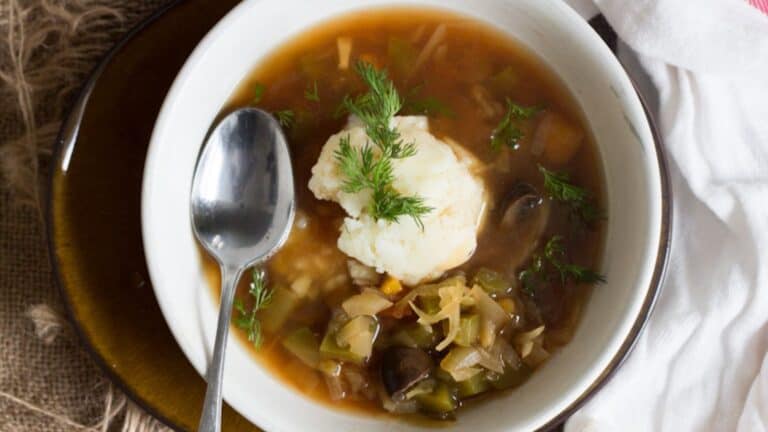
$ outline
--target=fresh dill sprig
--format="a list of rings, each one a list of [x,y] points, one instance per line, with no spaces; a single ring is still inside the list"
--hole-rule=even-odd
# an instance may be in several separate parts
[[[544,248],[543,254],[537,254],[533,256],[530,266],[519,274],[523,289],[528,295],[533,295],[540,284],[548,281],[555,273],[560,283],[564,285],[569,281],[578,284],[594,284],[607,282],[605,277],[595,271],[579,265],[568,262],[562,236],[554,236],[549,239]]]
[[[591,194],[585,189],[571,183],[569,175],[565,173],[558,173],[548,170],[539,164],[539,170],[544,177],[544,186],[550,197],[569,206],[574,213],[586,224],[589,225],[598,220],[604,217],[603,213],[594,203]]]
[[[257,82],[254,84],[253,91],[253,97],[252,102],[253,104],[257,104],[261,101],[266,90],[266,86],[263,83]]]
[[[257,316],[257,312],[269,306],[272,300],[273,291],[266,286],[265,273],[261,268],[254,268],[252,271],[252,280],[249,286],[249,293],[253,300],[253,304],[249,311],[240,299],[235,299],[234,307],[238,314],[234,321],[235,325],[239,328],[247,332],[247,339],[258,349],[262,345],[263,339],[261,328],[261,323]]]
[[[520,128],[520,121],[526,120],[530,118],[541,110],[539,107],[525,107],[516,104],[507,98],[506,100],[507,106],[507,110],[504,116],[491,135],[491,146],[493,150],[500,151],[505,146],[514,149],[518,148],[520,141],[524,136],[524,132]]]
[[[348,136],[341,138],[339,147],[334,153],[340,171],[344,177],[342,188],[345,192],[354,193],[369,189],[373,192],[368,211],[375,220],[382,219],[396,223],[401,215],[411,217],[418,226],[423,229],[422,216],[433,210],[426,205],[421,197],[402,195],[393,188],[394,172],[392,161],[413,156],[416,152],[415,144],[404,142],[396,128],[390,126],[390,120],[403,108],[400,96],[384,70],[378,70],[368,63],[358,62],[356,66],[357,72],[369,88],[368,92],[356,97],[346,97],[343,103],[345,110],[359,118],[365,127],[369,142],[359,149],[352,147]]]
[[[311,86],[309,86],[305,89],[304,96],[307,100],[315,102],[320,102],[320,98],[318,88],[317,81],[315,80]]]
[[[294,111],[289,109],[281,110],[273,113],[275,117],[278,121],[282,127],[287,129],[293,127],[295,123],[296,116]]]

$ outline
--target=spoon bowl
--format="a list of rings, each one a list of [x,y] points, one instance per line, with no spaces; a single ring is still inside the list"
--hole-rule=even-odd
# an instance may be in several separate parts
[[[190,205],[193,233],[204,248],[220,264],[222,277],[221,299],[213,357],[206,373],[207,389],[198,432],[219,432],[221,427],[221,400],[224,362],[228,332],[235,291],[239,278],[244,270],[269,258],[286,241],[294,216],[294,183],[289,151],[286,140],[278,123],[270,114],[256,108],[247,108],[234,111],[223,118],[210,133],[200,153],[193,178]]]

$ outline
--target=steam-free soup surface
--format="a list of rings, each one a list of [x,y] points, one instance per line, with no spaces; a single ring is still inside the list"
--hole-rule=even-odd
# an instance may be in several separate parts
[[[272,302],[250,317],[256,299],[249,291],[252,277],[245,277],[237,294],[242,303],[235,315],[236,327],[247,345],[262,337],[255,356],[262,364],[296,390],[322,402],[372,413],[421,414],[440,419],[453,418],[459,405],[518,386],[571,337],[590,289],[602,279],[598,274],[605,221],[601,167],[590,132],[571,95],[543,63],[516,42],[489,27],[466,18],[431,10],[394,9],[358,13],[319,25],[284,44],[262,60],[234,94],[227,109],[254,105],[272,112],[284,122],[292,155],[297,197],[297,217],[288,242],[265,266],[265,290],[272,292]],[[404,102],[399,115],[427,115],[431,134],[446,142],[457,144],[480,162],[473,172],[484,183],[487,194],[486,215],[478,234],[476,251],[467,262],[432,281],[409,286],[355,262],[337,248],[340,227],[346,214],[336,202],[318,200],[308,188],[312,168],[328,138],[343,129],[349,120],[342,101],[369,90],[355,66],[363,62],[388,73]],[[359,360],[337,335],[352,319],[340,305],[359,294],[377,295],[392,305],[361,322],[374,329],[371,355]],[[454,340],[446,350],[434,348],[450,332],[448,320],[430,325],[421,325],[408,300],[425,313],[437,313],[440,308],[439,284],[465,294],[466,304],[461,307],[461,340]],[[495,369],[482,362],[465,371],[452,367],[450,360],[475,349],[496,357]],[[404,377],[397,364],[423,364],[422,352],[431,363],[423,377]],[[505,317],[485,336],[492,314],[501,310]],[[492,302],[491,310],[479,306],[486,298]],[[218,286],[216,267],[210,266],[211,276]],[[525,116],[513,108],[526,108]]]

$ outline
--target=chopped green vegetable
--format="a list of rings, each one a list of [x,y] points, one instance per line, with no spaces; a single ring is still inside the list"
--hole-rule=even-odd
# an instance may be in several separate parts
[[[541,110],[537,107],[525,107],[518,105],[507,99],[507,112],[493,132],[491,136],[491,146],[495,151],[499,151],[505,146],[514,149],[518,148],[521,139],[523,138],[524,134],[521,128],[521,122],[530,118]]]
[[[492,297],[495,298],[509,294],[512,287],[512,283],[499,273],[486,268],[482,268],[478,270],[473,279],[473,284],[479,285],[484,290]]]
[[[586,224],[590,224],[604,217],[602,211],[594,205],[591,194],[585,189],[571,183],[569,175],[565,173],[558,173],[548,170],[539,164],[539,170],[544,177],[544,187],[551,198],[561,202],[569,206],[574,213]]]
[[[453,342],[458,345],[468,347],[473,345],[479,340],[480,320],[478,314],[469,314],[461,317],[460,319],[459,330]]]
[[[447,415],[454,411],[458,406],[458,401],[454,389],[442,382],[438,382],[432,392],[417,395],[415,398],[419,403],[421,409],[427,412],[441,416]]]
[[[322,357],[328,359],[333,359],[343,361],[347,361],[359,365],[364,363],[365,358],[354,353],[348,348],[341,347],[337,341],[337,332],[328,330],[326,333],[320,345],[319,351]]]
[[[401,110],[401,101],[396,89],[383,70],[379,71],[369,64],[361,62],[356,65],[357,71],[369,88],[369,92],[354,98],[347,97],[344,102],[347,111],[359,118],[365,126],[368,137],[379,150],[381,155],[375,155],[370,143],[359,149],[350,146],[349,136],[343,137],[335,153],[335,157],[340,170],[345,178],[342,188],[343,192],[354,193],[367,189],[372,190],[372,199],[367,211],[377,220],[382,219],[392,222],[397,222],[400,216],[409,216],[423,229],[422,216],[433,210],[425,205],[422,198],[415,196],[403,196],[391,186],[394,179],[392,160],[406,158],[415,154],[416,150],[414,143],[404,143],[398,131],[390,126],[390,120]]]
[[[528,379],[532,372],[531,368],[524,364],[517,368],[509,367],[505,368],[504,373],[500,375],[496,374],[488,374],[488,382],[495,389],[500,390],[519,386]]]
[[[320,361],[319,342],[314,333],[308,327],[301,327],[291,333],[283,339],[282,344],[285,349],[295,356],[309,367],[316,368]]]
[[[276,287],[271,299],[270,307],[260,312],[259,317],[263,325],[263,329],[268,333],[275,333],[281,328],[299,304],[299,299],[293,291],[283,287]]]
[[[307,100],[315,102],[320,102],[320,98],[318,90],[317,81],[313,79],[313,84],[305,89],[304,95]]]
[[[437,342],[437,333],[434,331],[429,331],[427,327],[417,323],[410,323],[398,331],[392,336],[391,341],[396,344],[413,348],[419,348],[426,349],[434,347]]]
[[[282,127],[287,129],[293,127],[295,123],[296,118],[294,110],[287,109],[286,110],[282,110],[274,112],[274,115]]]
[[[259,268],[252,269],[252,280],[249,287],[249,293],[253,299],[253,304],[249,311],[240,299],[236,299],[234,306],[238,314],[234,321],[236,326],[247,332],[247,339],[258,349],[262,345],[263,339],[261,322],[256,313],[268,307],[272,301],[274,292],[266,287],[265,278],[265,272]]]
[[[477,395],[486,391],[491,387],[484,373],[479,373],[466,380],[457,383],[457,393],[460,399],[465,399]]]
[[[266,90],[266,86],[263,83],[257,82],[254,84],[253,91],[253,95],[252,104],[256,104],[260,103]]]
[[[425,295],[419,297],[418,302],[422,309],[426,314],[431,315],[437,314],[440,310],[440,297],[436,295]]]

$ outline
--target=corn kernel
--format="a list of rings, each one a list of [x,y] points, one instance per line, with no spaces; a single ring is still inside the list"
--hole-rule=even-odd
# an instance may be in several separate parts
[[[384,294],[389,295],[394,295],[398,293],[403,289],[402,285],[399,280],[393,277],[388,275],[382,284],[380,289]]]

